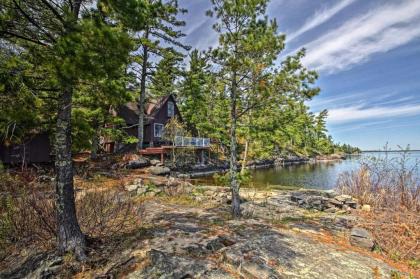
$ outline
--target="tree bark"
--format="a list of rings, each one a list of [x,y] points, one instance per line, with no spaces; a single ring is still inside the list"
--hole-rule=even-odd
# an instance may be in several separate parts
[[[230,146],[230,184],[232,196],[232,215],[234,218],[238,218],[241,216],[240,201],[239,191],[239,187],[237,167],[237,143],[236,136],[237,114],[237,108],[236,110],[237,102],[237,89],[236,72],[233,73],[231,92],[231,108],[230,117],[231,119],[230,136],[231,141]]]
[[[80,228],[77,219],[76,213],[73,180],[73,170],[71,148],[71,121],[72,99],[72,87],[67,85],[64,89],[59,98],[57,122],[56,125],[56,136],[55,140],[56,156],[55,164],[56,170],[57,215],[58,225],[58,251],[61,253],[74,252],[77,259],[82,260],[86,259],[85,252],[85,237]]]
[[[248,153],[249,146],[249,142],[250,141],[246,140],[245,145],[244,154],[241,167],[241,174],[245,174],[244,173],[246,169]]]
[[[141,150],[143,149],[144,139],[144,115],[145,115],[144,111],[146,92],[147,67],[148,59],[148,49],[147,45],[143,45],[143,57],[141,73],[140,90],[140,94],[138,102],[139,108],[139,112],[138,133],[138,137],[137,150]],[[148,28],[146,28],[145,34],[144,36],[147,41],[149,35]]]
[[[90,156],[92,160],[96,160],[98,158],[99,142],[100,141],[99,136],[97,132],[95,132],[95,133],[92,140],[91,156]]]
[[[73,179],[73,169],[71,147],[72,149],[71,132],[71,123],[72,103],[73,85],[71,80],[62,80],[62,91],[58,100],[58,110],[56,127],[55,144],[56,157],[55,161],[56,175],[56,186],[57,200],[56,204],[57,210],[57,228],[58,252],[62,254],[68,252],[74,253],[78,260],[83,261],[86,259],[85,249],[86,245],[85,235],[82,232],[78,223],[76,212]],[[73,27],[77,22],[81,6],[82,0],[77,0],[73,2],[72,11],[72,21],[66,28],[66,33],[73,32]]]

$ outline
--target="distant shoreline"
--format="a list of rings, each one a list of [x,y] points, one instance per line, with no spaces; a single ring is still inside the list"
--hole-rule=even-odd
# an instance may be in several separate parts
[[[386,150],[388,151],[382,150],[362,150],[362,153],[368,153],[383,152],[389,153],[390,152],[403,152],[406,150]],[[409,150],[406,152],[419,152],[420,150]]]

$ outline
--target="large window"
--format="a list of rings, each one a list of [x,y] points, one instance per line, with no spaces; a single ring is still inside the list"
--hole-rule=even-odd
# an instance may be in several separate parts
[[[175,113],[174,104],[173,102],[169,101],[168,100],[167,107],[167,111],[168,117],[173,117]]]
[[[163,124],[155,123],[154,126],[154,137],[156,137],[161,138],[163,135],[164,126]]]

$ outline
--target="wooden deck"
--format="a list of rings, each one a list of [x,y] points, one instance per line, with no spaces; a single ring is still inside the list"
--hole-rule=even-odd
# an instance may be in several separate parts
[[[163,146],[159,147],[149,147],[141,150],[138,152],[142,155],[160,155],[161,162],[163,163],[164,161],[164,154],[168,153],[170,150],[175,149],[182,149],[201,150],[207,150],[211,147],[207,146],[202,147],[194,146]]]

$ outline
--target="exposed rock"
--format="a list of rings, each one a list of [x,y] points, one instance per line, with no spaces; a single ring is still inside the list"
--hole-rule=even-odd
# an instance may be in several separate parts
[[[131,192],[138,191],[136,190],[140,187],[138,185],[134,184],[128,184],[130,185],[125,185],[124,187],[126,191]]]
[[[154,175],[166,175],[170,173],[170,169],[168,167],[158,166],[153,166],[149,168],[149,172]]]
[[[390,278],[391,268],[385,263],[366,253],[360,253],[355,249],[344,249],[336,243],[318,241],[318,236],[327,231],[342,229],[348,234],[352,226],[352,215],[316,214],[316,219],[311,217],[310,212],[299,206],[297,202],[291,200],[291,192],[275,191],[263,195],[250,189],[243,189],[242,196],[250,200],[242,205],[243,209],[254,213],[244,218],[232,220],[228,217],[229,207],[223,203],[216,207],[198,206],[183,206],[179,204],[167,204],[159,200],[147,200],[147,213],[143,216],[145,224],[154,224],[147,231],[147,235],[130,236],[118,247],[110,246],[117,251],[105,255],[104,263],[98,261],[98,267],[93,267],[93,272],[85,276],[101,274],[98,278],[159,278],[163,279],[182,278],[224,279],[237,278],[289,278],[293,279],[326,278],[355,279],[376,278]],[[213,198],[229,194],[229,189],[221,187],[195,187],[193,194],[203,199],[203,205]],[[36,271],[44,270],[49,278],[64,278],[55,272],[63,265],[59,263],[44,266]],[[135,183],[139,185],[136,190],[154,194],[161,189],[150,183],[144,183],[140,180]],[[352,232],[352,237],[358,241],[362,238],[369,238],[369,234],[359,228]],[[322,205],[324,200],[332,199],[326,194],[321,192],[313,201],[317,206]],[[34,274],[22,274],[13,278],[43,278]],[[274,226],[275,221],[284,221],[283,217],[292,221],[284,226]],[[342,210],[334,206],[325,210]],[[296,200],[306,202],[307,196]],[[40,258],[36,263],[44,262],[45,258]],[[312,191],[308,196],[314,195],[316,191]],[[168,181],[163,176],[158,179]]]
[[[55,275],[61,271],[63,262],[62,258],[54,254],[48,255],[44,253],[40,253],[28,258],[22,265],[13,270],[8,272],[4,272],[0,273],[0,278],[20,279],[21,278],[42,278],[40,279],[49,278],[55,278]]]
[[[343,154],[332,154],[328,155],[322,155],[316,156],[316,160],[320,161],[327,160],[325,161],[332,160],[339,160],[346,159],[346,156]]]
[[[240,269],[242,274],[247,277],[254,278],[266,279],[283,278],[280,275],[267,266],[262,264],[258,264],[254,262],[246,262],[242,264]]]
[[[155,165],[161,164],[161,161],[156,159],[152,159],[150,162],[152,166],[157,166]]]
[[[148,192],[148,188],[146,187],[140,187],[136,190],[136,194],[139,195],[144,195]]]
[[[142,168],[146,167],[150,165],[150,161],[146,158],[142,157],[139,157],[138,159],[130,161],[127,163],[126,168],[131,169],[135,169]]]
[[[209,277],[209,275],[214,273],[216,269],[212,267],[210,262],[184,257],[174,255],[160,250],[152,249],[147,254],[150,264],[146,269],[131,273],[126,277],[135,279],[142,278],[158,278],[162,279],[183,278],[218,278],[213,276]],[[231,278],[229,275],[219,270],[220,278]]]
[[[365,229],[357,227],[356,227],[351,230],[350,235],[350,243],[354,246],[365,248],[371,250],[373,249],[375,244],[373,238],[369,232]]]
[[[351,201],[352,199],[353,198],[349,195],[338,195],[340,196],[336,196],[335,199],[341,202],[345,203],[347,201]]]
[[[181,174],[183,173],[177,175],[177,177],[181,179],[189,179],[190,177],[190,175],[188,174]]]
[[[206,246],[206,249],[213,251],[216,251],[228,246],[235,244],[235,241],[224,236],[218,236],[218,237],[209,241]]]
[[[130,184],[125,185],[124,187],[126,191],[131,192],[137,191],[139,188],[143,187],[143,180],[141,178],[137,178],[139,179],[136,179]]]
[[[169,177],[169,178],[166,183],[166,186],[175,187],[179,185],[181,183],[178,180],[173,177]]]
[[[330,208],[342,209],[345,211],[349,211],[351,207],[354,209],[358,208],[358,203],[357,199],[355,199],[348,195],[336,195],[336,193],[331,191],[330,192],[313,190],[302,190],[297,192],[293,192],[291,196],[291,200],[296,203],[301,207],[307,209],[313,209],[321,211],[335,212],[336,210]]]

